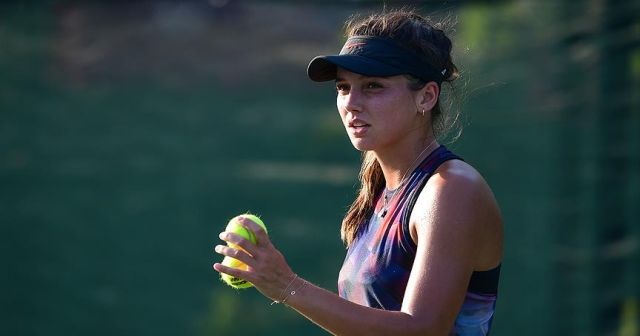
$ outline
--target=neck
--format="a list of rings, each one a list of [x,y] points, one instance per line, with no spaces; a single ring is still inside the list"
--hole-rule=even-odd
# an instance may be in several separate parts
[[[415,142],[415,144],[410,146],[396,146],[393,150],[381,151],[375,151],[376,157],[379,163],[386,181],[386,189],[393,190],[398,188],[410,174],[434,149],[439,146],[432,134],[423,140]]]

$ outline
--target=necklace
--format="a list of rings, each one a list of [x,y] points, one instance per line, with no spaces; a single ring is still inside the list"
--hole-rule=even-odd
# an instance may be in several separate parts
[[[432,142],[419,153],[409,167],[402,176],[399,184],[394,190],[389,190],[385,187],[383,199],[383,205],[382,210],[380,214],[380,217],[384,218],[388,211],[388,206],[390,201],[403,186],[406,181],[407,174],[413,170],[414,166],[419,160],[424,153],[436,143],[436,138]]]

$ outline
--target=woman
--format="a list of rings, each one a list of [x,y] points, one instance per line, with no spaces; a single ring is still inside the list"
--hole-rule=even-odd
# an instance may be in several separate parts
[[[339,55],[315,57],[308,66],[308,76],[315,81],[336,80],[338,111],[353,146],[364,153],[361,174],[361,190],[342,223],[342,237],[349,249],[339,276],[339,295],[313,285],[295,274],[261,228],[246,218],[242,224],[256,232],[258,242],[255,246],[234,233],[222,232],[220,238],[243,248],[246,252],[226,246],[216,246],[216,253],[236,258],[250,266],[248,271],[237,270],[215,263],[215,270],[250,281],[263,294],[276,302],[283,302],[332,334],[345,335],[487,335],[493,318],[502,251],[502,222],[499,210],[491,190],[477,171],[437,142],[435,131],[443,119],[439,102],[441,83],[455,80],[459,73],[451,58],[451,40],[440,30],[435,28],[422,17],[409,11],[395,11],[374,15],[347,23],[347,40]]]

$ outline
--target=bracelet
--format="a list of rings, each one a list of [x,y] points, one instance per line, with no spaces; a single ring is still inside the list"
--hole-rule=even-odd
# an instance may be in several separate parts
[[[294,275],[290,282],[289,283],[282,291],[279,297],[281,298],[285,297],[286,300],[286,297],[284,296],[287,290],[293,283],[298,276],[298,275],[294,273]],[[276,300],[272,301],[271,305],[276,304],[283,302],[283,299],[279,299],[281,300]]]
[[[282,303],[285,303],[288,298],[292,296],[295,296],[297,292],[301,290],[307,283],[308,282],[303,279],[301,279],[302,283],[297,289],[294,289],[289,292],[289,295],[281,300]]]

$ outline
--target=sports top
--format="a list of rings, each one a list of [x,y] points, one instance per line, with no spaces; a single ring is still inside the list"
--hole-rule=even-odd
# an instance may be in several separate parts
[[[443,162],[460,158],[451,152],[444,146],[440,146],[424,159],[408,178],[407,182],[397,190],[398,194],[390,200],[387,213],[382,217],[382,191],[378,197],[374,211],[367,225],[361,228],[348,250],[339,275],[338,286],[339,295],[347,300],[366,306],[388,310],[400,310],[408,280],[416,253],[417,247],[410,235],[409,220],[412,210],[419,195],[429,178]],[[490,330],[496,303],[500,266],[487,271],[473,272],[468,287],[464,302],[456,318],[453,329],[450,334],[466,336],[487,335]]]

